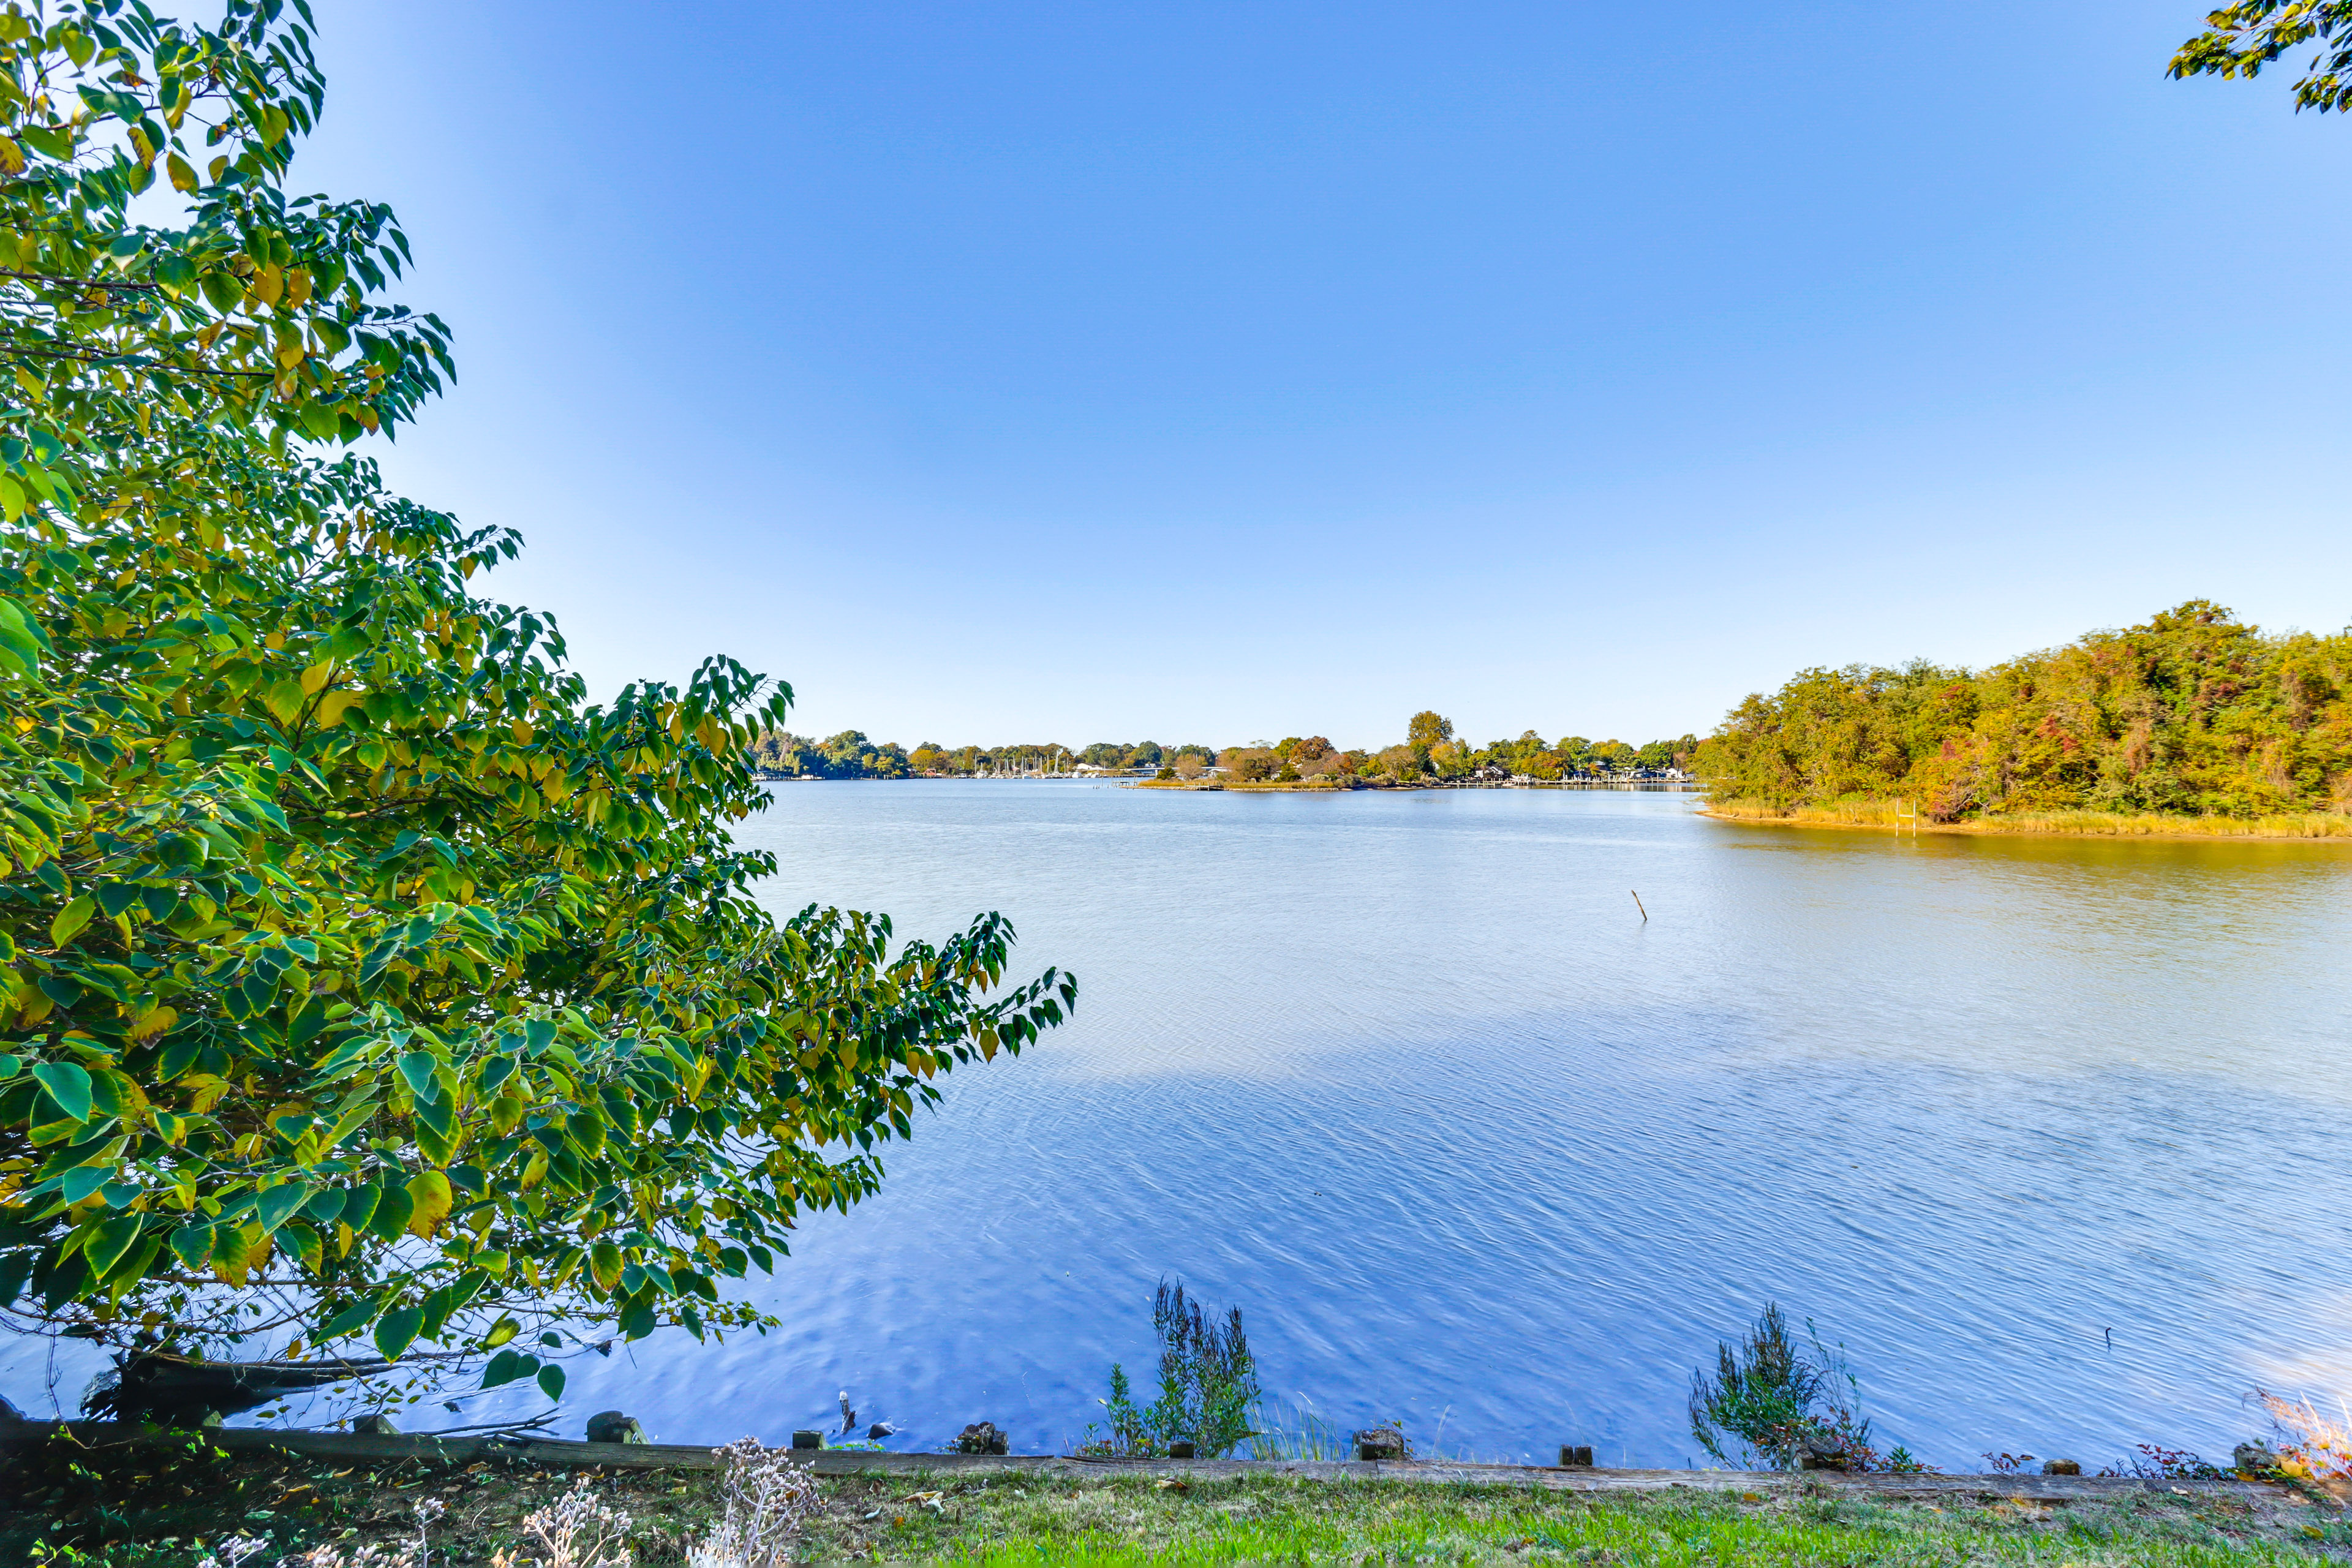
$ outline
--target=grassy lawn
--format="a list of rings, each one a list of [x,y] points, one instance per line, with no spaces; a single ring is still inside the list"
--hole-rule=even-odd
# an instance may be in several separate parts
[[[1271,1476],[1179,1482],[1136,1476],[1026,1477],[999,1474],[934,1481],[866,1475],[824,1479],[822,1512],[803,1537],[800,1561],[983,1562],[1010,1564],[1150,1563],[1721,1564],[1975,1563],[2221,1565],[2352,1559],[2352,1528],[2338,1514],[2284,1495],[2267,1501],[2162,1491],[2067,1506],[1937,1507],[1841,1496],[1691,1489],[1600,1498],[1496,1486],[1460,1487],[1396,1481],[1329,1483]],[[8,1461],[0,1472],[0,1563],[75,1564],[77,1568],[192,1568],[230,1534],[269,1536],[273,1542],[248,1568],[272,1568],[281,1554],[321,1543],[360,1544],[414,1538],[418,1501],[436,1500],[446,1510],[429,1531],[435,1565],[479,1563],[522,1542],[523,1517],[573,1484],[568,1472],[484,1462],[456,1469],[411,1463],[341,1467],[309,1458],[225,1459],[194,1442],[185,1453],[94,1457],[56,1447]],[[679,1563],[712,1511],[712,1476],[638,1470],[593,1476],[599,1495],[632,1516],[637,1563],[649,1568]]]

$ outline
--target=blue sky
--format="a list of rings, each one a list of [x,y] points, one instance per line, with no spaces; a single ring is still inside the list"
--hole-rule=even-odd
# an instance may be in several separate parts
[[[1398,739],[1410,711],[1434,705],[1473,737],[1702,733],[1738,698],[1812,663],[1990,660],[2207,595],[2264,625],[2336,630],[2352,616],[2344,522],[2347,121],[2291,112],[2284,73],[2246,86],[2164,77],[2199,4],[1687,5],[1659,13],[1590,5],[729,5],[318,0],[331,106],[294,184],[393,202],[420,257],[404,297],[451,321],[461,380],[384,460],[418,500],[524,531],[531,548],[488,591],[556,612],[597,690],[725,651],[795,684],[798,728],[901,741]]]

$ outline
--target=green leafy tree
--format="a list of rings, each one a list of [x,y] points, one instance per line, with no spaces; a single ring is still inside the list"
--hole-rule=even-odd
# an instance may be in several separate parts
[[[2190,601],[2129,629],[2102,632],[1977,673],[1927,665],[1801,671],[1773,695],[1751,694],[1698,749],[1698,764],[1723,796],[1781,806],[1908,798],[1934,818],[2077,809],[2237,816],[2352,810],[2352,634],[2266,636],[2209,601]]]
[[[2296,110],[2352,110],[2352,0],[2245,0],[2209,13],[2206,30],[2187,40],[2171,60],[2168,73],[2177,79],[2200,75],[2253,79],[2267,66],[2309,45],[2310,51],[2293,89]]]
[[[1425,751],[1452,740],[1454,731],[1452,721],[1432,710],[1423,710],[1413,715],[1408,723],[1406,744]]]
[[[291,150],[323,102],[304,10],[234,0],[218,29],[188,28],[113,0],[0,22],[0,246],[15,245],[0,322],[17,400],[0,414],[0,1307],[12,1325],[163,1349],[215,1350],[257,1335],[319,1347],[364,1334],[388,1357],[423,1342],[491,1358],[485,1378],[562,1384],[530,1332],[719,1331],[759,1320],[720,1285],[773,1263],[803,1211],[849,1206],[881,1181],[876,1144],[905,1134],[947,1070],[1029,1044],[1075,1001],[1066,974],[1001,990],[1013,932],[992,915],[946,942],[895,944],[886,918],[812,908],[780,922],[751,896],[773,860],[734,845],[728,827],[764,803],[754,749],[783,720],[790,691],[717,658],[680,686],[644,681],[590,706],[551,619],[472,595],[467,584],[520,544],[386,493],[372,465],[332,447],[408,418],[447,363],[439,324],[379,300],[406,248],[386,209],[282,195]],[[184,195],[184,227],[134,226],[127,206],[163,170]]]
[[[1263,747],[1235,747],[1220,753],[1218,762],[1236,783],[1260,783],[1271,779],[1281,763],[1270,749]]]

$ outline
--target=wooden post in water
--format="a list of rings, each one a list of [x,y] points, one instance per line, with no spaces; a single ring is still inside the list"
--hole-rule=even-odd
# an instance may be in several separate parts
[[[1633,890],[1632,895],[1634,899],[1641,914],[1643,922],[1646,924],[1646,910],[1639,898],[1638,890]]]

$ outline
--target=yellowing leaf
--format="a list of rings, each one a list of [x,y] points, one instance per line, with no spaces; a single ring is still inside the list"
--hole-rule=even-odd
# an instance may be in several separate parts
[[[184,193],[194,193],[199,186],[198,177],[193,167],[177,153],[167,153],[165,163],[168,178],[173,187]]]
[[[250,1263],[247,1239],[243,1230],[224,1226],[216,1230],[211,1262],[213,1270],[219,1281],[241,1289],[246,1284]]]
[[[306,669],[300,679],[301,689],[305,695],[316,695],[333,674],[334,661],[330,659],[321,661]]]
[[[599,1241],[591,1247],[589,1257],[590,1272],[598,1285],[608,1291],[614,1289],[620,1279],[624,1265],[619,1247],[609,1242]]]
[[[178,1021],[179,1014],[170,1006],[159,1006],[140,1018],[133,1024],[131,1033],[134,1038],[144,1040],[151,1038],[171,1028]]]
[[[420,1237],[429,1237],[449,1213],[452,1205],[452,1193],[446,1175],[439,1171],[426,1171],[411,1179],[404,1186],[414,1205],[407,1229]]]
[[[306,697],[298,681],[281,680],[270,688],[264,700],[266,707],[280,724],[290,724],[300,711]]]
[[[50,926],[50,938],[53,945],[62,947],[89,924],[95,911],[94,901],[87,895],[76,897],[53,918]]]
[[[315,712],[316,721],[320,728],[331,728],[338,724],[347,710],[359,700],[359,695],[347,689],[329,692],[320,698]]]

